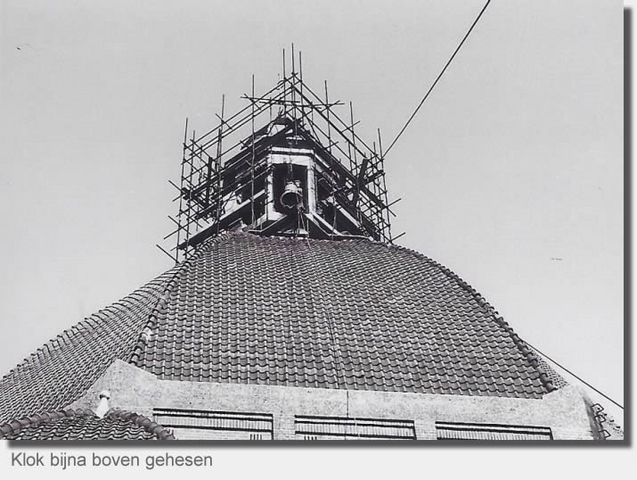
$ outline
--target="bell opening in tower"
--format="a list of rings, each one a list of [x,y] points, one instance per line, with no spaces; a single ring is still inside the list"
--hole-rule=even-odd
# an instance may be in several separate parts
[[[288,214],[294,211],[302,211],[306,209],[308,204],[307,171],[307,167],[303,165],[289,164],[277,164],[273,165],[273,183],[272,187],[273,191],[274,207],[275,211],[281,213]]]

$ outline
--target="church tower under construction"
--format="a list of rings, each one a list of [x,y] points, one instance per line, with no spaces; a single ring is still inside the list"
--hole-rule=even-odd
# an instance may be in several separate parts
[[[217,127],[200,136],[186,129],[176,201],[179,205],[172,232],[165,238],[173,247],[159,246],[174,262],[174,267],[123,299],[89,317],[54,338],[0,380],[0,439],[391,440],[576,440],[622,438],[622,432],[575,387],[570,385],[522,340],[479,293],[455,273],[422,254],[397,245],[390,226],[394,201],[388,198],[381,134],[370,143],[357,135],[352,106],[330,100],[326,83],[320,94],[302,81],[301,57],[293,56],[292,68],[264,95],[245,95],[246,107],[231,116],[222,109]]]

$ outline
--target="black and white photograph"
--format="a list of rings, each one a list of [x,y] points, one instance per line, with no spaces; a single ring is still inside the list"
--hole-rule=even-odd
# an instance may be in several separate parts
[[[407,448],[412,456],[438,454],[427,447],[493,448],[626,447],[631,436],[628,401],[629,307],[625,216],[630,158],[625,123],[625,38],[633,13],[620,2],[596,0],[328,1],[142,1],[4,0],[0,2],[0,132],[3,273],[0,277],[0,452],[10,477],[28,458],[8,455],[32,445],[79,452],[45,460],[45,467],[79,476],[106,467],[184,472],[183,467],[209,467],[196,456],[224,445],[250,455],[306,453],[350,448],[362,458]],[[148,467],[127,444],[166,455]],[[95,452],[104,445],[121,455],[96,462]]]

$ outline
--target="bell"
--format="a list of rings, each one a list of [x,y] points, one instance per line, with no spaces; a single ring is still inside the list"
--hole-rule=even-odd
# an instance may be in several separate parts
[[[288,181],[280,198],[280,201],[283,206],[290,209],[294,208],[298,208],[302,203],[302,189],[298,180],[294,181]]]

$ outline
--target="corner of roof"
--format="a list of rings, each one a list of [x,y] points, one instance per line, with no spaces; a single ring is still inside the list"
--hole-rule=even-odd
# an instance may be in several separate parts
[[[472,286],[457,274],[444,265],[419,252],[409,248],[392,244],[388,246],[401,250],[425,261],[437,268],[449,278],[470,294],[477,303],[490,318],[501,328],[506,332],[530,365],[538,372],[540,380],[548,393],[556,390],[563,386],[553,380],[559,377],[533,350],[525,341],[521,339],[509,324],[487,300]]]
[[[175,440],[175,438],[171,431],[148,418],[148,417],[130,411],[114,408],[107,412],[104,418],[110,420],[119,420],[132,423],[143,428],[149,433],[157,437],[158,440]]]
[[[166,308],[168,299],[173,288],[176,284],[181,272],[183,271],[187,261],[185,261],[175,269],[175,271],[171,277],[166,283],[163,291],[149,315],[144,326],[139,333],[138,338],[130,355],[128,362],[134,366],[138,366],[138,362],[145,345],[153,331],[153,328],[157,322],[158,316]]]
[[[187,270],[188,266],[205,254],[210,244],[217,243],[230,237],[239,234],[246,233],[233,231],[231,232],[226,232],[221,235],[209,238],[202,242],[196,249],[193,255],[184,260],[173,268],[174,271],[169,279],[165,284],[162,294],[153,308],[143,328],[140,330],[137,341],[129,357],[128,363],[138,367],[146,344],[149,340],[152,334],[153,330],[162,314],[166,309],[168,305],[168,300],[174,288],[178,283],[183,273]]]
[[[86,409],[65,409],[56,411],[40,413],[10,420],[0,426],[0,439],[4,439],[17,434],[25,428],[32,427],[36,427],[43,424],[53,423],[63,418],[86,417],[93,417],[98,418],[93,411]]]
[[[145,431],[154,436],[159,440],[175,440],[174,435],[166,428],[144,416],[133,412],[119,409],[110,409],[101,420],[91,409],[66,409],[57,411],[41,413],[12,420],[0,425],[0,439],[6,439],[19,434],[21,430],[31,427],[38,427],[39,425],[53,423],[65,418],[89,418],[101,422],[109,420],[127,422],[142,427]]]
[[[85,378],[93,378],[85,387],[77,381],[70,387],[59,382],[67,376],[67,370],[63,369],[53,370],[54,377],[42,377],[40,368],[33,366],[39,362],[47,363],[59,352],[71,347],[77,340],[77,336],[85,335],[87,329],[91,330],[97,326],[103,326],[115,316],[109,317],[111,309],[119,313],[122,309],[131,308],[131,299],[142,300],[146,296],[154,296],[154,292],[162,287],[168,278],[175,273],[170,269],[122,299],[103,308],[60,333],[8,371],[0,380],[0,424],[29,412],[56,411],[61,408],[68,408],[95,379],[89,375]],[[99,376],[116,358],[128,358],[133,347],[128,346],[112,358],[108,364],[104,363],[99,370],[91,370],[92,376]],[[39,381],[51,382],[53,388],[48,391],[54,393],[43,398],[40,391],[34,392],[32,386]]]

